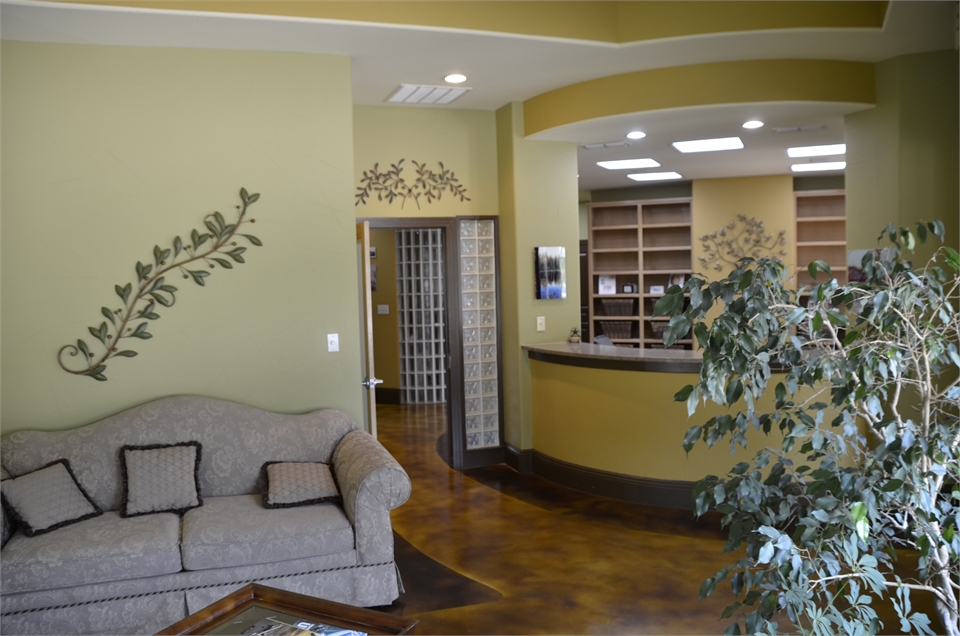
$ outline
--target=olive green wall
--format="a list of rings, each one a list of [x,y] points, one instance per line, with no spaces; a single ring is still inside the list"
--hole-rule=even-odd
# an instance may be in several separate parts
[[[448,191],[442,192],[440,200],[429,202],[422,196],[418,202],[412,200],[378,201],[376,195],[355,207],[356,217],[447,217],[498,214],[497,166],[495,120],[494,112],[443,108],[391,106],[354,106],[354,192],[363,185],[361,181],[364,171],[371,171],[376,163],[382,172],[403,159],[401,178],[411,185],[417,180],[415,161],[437,173],[440,169],[440,162],[455,175],[469,200],[463,202]]]
[[[578,199],[576,145],[572,143],[532,141],[523,138],[523,104],[512,103],[497,111],[497,137],[500,177],[500,219],[504,373],[505,442],[521,449],[530,449],[532,443],[529,360],[520,347],[525,344],[565,341],[573,327],[579,327],[579,238],[580,228]],[[566,270],[567,298],[559,300],[535,300],[534,248],[538,246],[562,246],[566,248]],[[546,329],[542,333],[536,330],[537,316],[544,316]]]
[[[950,50],[895,58],[876,64],[877,107],[846,116],[847,160],[846,179],[847,191],[848,245],[852,250],[877,247],[876,238],[888,221],[900,226],[919,220],[942,219],[946,225],[948,244],[956,248],[960,242],[960,220],[958,194],[960,187],[960,166],[958,156],[958,51]]]
[[[370,245],[377,248],[377,257],[371,260],[371,265],[377,266],[377,289],[372,292],[374,347],[376,377],[384,381],[380,388],[397,389],[401,388],[397,288],[396,253],[396,234],[394,230],[371,230],[370,235]],[[388,305],[389,314],[378,314],[379,305]]]
[[[288,413],[338,406],[357,418],[362,415],[354,212],[351,197],[353,161],[350,59],[306,54],[2,42],[2,416],[3,433],[24,428],[57,429],[76,427],[154,398],[176,394],[201,394]],[[154,245],[168,246],[176,235],[186,236],[216,209],[231,219],[240,186],[262,195],[251,211],[262,247],[247,250],[246,263],[229,270],[212,269],[205,288],[181,279],[167,281],[180,288],[174,307],[158,309],[161,318],[150,324],[151,340],[129,340],[138,357],[108,361],[107,382],[67,374],[56,363],[57,350],[82,338],[95,343],[86,328],[102,323],[101,306],[120,306],[113,287],[134,281],[136,261],[150,262]],[[326,352],[326,333],[340,334],[340,353]]]

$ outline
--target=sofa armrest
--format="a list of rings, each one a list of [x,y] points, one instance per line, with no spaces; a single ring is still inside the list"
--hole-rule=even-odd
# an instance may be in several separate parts
[[[12,519],[8,515],[5,506],[0,506],[0,547],[4,546],[15,529],[16,529]],[[5,480],[10,478],[9,473],[0,465],[0,481]]]
[[[359,560],[362,565],[393,561],[393,538],[390,511],[406,502],[411,495],[411,482],[405,471],[386,449],[374,438],[366,432],[357,430],[345,435],[333,453],[332,466],[343,500],[344,510],[354,529]]]

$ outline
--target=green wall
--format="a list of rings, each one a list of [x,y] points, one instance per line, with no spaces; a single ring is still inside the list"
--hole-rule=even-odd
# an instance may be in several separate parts
[[[847,160],[846,180],[847,192],[848,242],[850,249],[875,248],[878,234],[888,222],[900,225],[939,217],[946,224],[948,244],[956,248],[960,239],[960,222],[958,194],[960,187],[960,166],[958,156],[958,51],[950,50],[895,58],[876,64],[877,107],[846,116]]]
[[[530,363],[520,346],[528,344],[566,341],[572,328],[580,325],[579,244],[580,227],[577,182],[576,145],[572,143],[532,141],[523,138],[523,104],[511,103],[497,111],[497,143],[500,190],[501,279],[503,283],[502,296],[505,442],[521,449],[532,448]],[[560,300],[535,300],[534,248],[538,246],[562,246],[566,248],[566,270],[567,298]],[[544,316],[546,329],[542,333],[536,330],[537,316]]]
[[[404,158],[400,177],[411,185],[417,180],[415,161],[436,172],[440,170],[440,162],[454,174],[469,200],[462,201],[449,191],[442,191],[440,200],[429,202],[423,197],[418,200],[379,200],[374,196],[355,208],[357,217],[446,217],[480,215],[494,215],[498,214],[495,121],[494,112],[457,109],[393,106],[354,106],[354,192],[362,186],[363,173],[372,171],[374,164],[381,173]]]
[[[362,415],[354,212],[351,197],[353,161],[350,59],[306,54],[2,42],[2,415],[3,433],[24,428],[57,429],[75,427],[154,398],[176,394],[201,394],[288,413],[338,406],[358,418]],[[68,374],[57,365],[57,350],[82,338],[95,343],[86,328],[102,323],[101,306],[120,307],[113,285],[134,282],[136,261],[150,262],[154,245],[167,246],[177,234],[185,237],[216,209],[231,219],[240,186],[262,195],[250,211],[257,223],[248,230],[262,239],[263,247],[247,249],[246,263],[228,271],[212,268],[205,288],[181,279],[168,281],[180,288],[174,307],[158,310],[162,318],[150,324],[151,340],[129,340],[138,357],[108,362],[106,383]],[[327,353],[326,333],[340,334],[340,353]]]

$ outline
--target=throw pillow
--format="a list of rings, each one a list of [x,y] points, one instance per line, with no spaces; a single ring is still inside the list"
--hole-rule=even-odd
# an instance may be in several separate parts
[[[125,446],[120,449],[123,497],[120,512],[122,518],[164,512],[182,514],[188,510],[202,505],[199,476],[202,448],[200,442],[190,441],[173,444],[138,446]]]
[[[265,485],[262,505],[266,508],[286,508],[342,500],[334,478],[328,465],[317,462],[266,462],[261,470]]]
[[[76,479],[67,459],[60,459],[32,472],[0,482],[3,506],[26,536],[33,537],[104,513],[91,499]]]

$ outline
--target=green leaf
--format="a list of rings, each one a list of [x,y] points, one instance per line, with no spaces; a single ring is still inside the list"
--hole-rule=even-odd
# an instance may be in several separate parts
[[[709,578],[703,582],[700,588],[700,598],[703,599],[708,597],[712,594],[716,586],[716,582],[713,578]]]
[[[245,204],[248,200],[249,196],[245,188],[241,188],[239,194],[239,195],[241,199]]]
[[[743,383],[739,378],[727,384],[726,390],[726,405],[731,406],[739,400],[743,393]]]
[[[193,279],[195,283],[201,286],[205,286],[204,279],[209,276],[209,272],[203,271],[199,271],[187,270]]]
[[[248,196],[247,201],[248,205],[249,204],[256,202],[259,198],[260,194],[259,193],[255,193],[253,194]]]
[[[226,226],[224,218],[220,212],[216,211],[214,214],[214,218],[217,224],[221,230]]]
[[[208,230],[215,236],[219,238],[220,236],[220,229],[212,222],[207,219],[204,223]]]
[[[881,490],[884,492],[892,492],[898,490],[903,487],[904,481],[897,479],[890,479],[881,486]]]
[[[86,343],[82,339],[78,339],[77,343],[77,347],[82,354],[89,359],[90,354],[89,349]]]
[[[260,239],[255,236],[246,234],[244,234],[240,236],[242,236],[251,242],[253,245],[258,246],[262,246],[262,243]]]
[[[933,234],[942,240],[945,236],[945,227],[943,221],[936,219],[928,223],[928,227]]]
[[[673,399],[677,402],[685,402],[694,389],[694,385],[686,385],[679,391],[675,395]]]
[[[174,257],[175,259],[182,250],[183,245],[180,237],[176,236],[173,243]]]
[[[223,267],[227,269],[232,269],[233,265],[228,261],[224,259],[217,258],[213,258],[214,261],[219,264]]]
[[[124,351],[119,351],[112,355],[126,358],[134,357],[138,355],[136,351],[130,350],[122,350]]]
[[[101,313],[110,320],[112,324],[116,325],[115,317],[112,311],[111,311],[106,307],[102,307]]]

